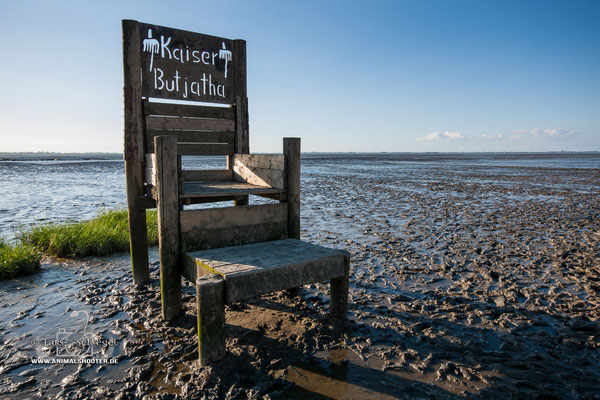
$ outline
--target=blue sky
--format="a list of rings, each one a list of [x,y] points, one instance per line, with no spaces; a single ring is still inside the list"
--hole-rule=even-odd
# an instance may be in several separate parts
[[[0,86],[0,151],[122,152],[123,132],[121,19],[129,19],[247,41],[251,152],[280,152],[283,136],[301,136],[304,151],[512,151],[600,150],[600,2],[596,1],[211,1],[20,1],[0,1]]]

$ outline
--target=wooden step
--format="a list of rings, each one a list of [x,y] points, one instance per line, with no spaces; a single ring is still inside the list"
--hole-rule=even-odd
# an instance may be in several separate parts
[[[234,181],[199,181],[197,182],[184,182],[183,193],[179,195],[183,199],[205,198],[248,195],[273,195],[282,193],[283,189],[274,188],[263,186],[255,185],[247,183]]]
[[[223,277],[225,281],[225,303],[230,303],[247,299],[268,293],[301,286],[307,284],[345,277],[347,283],[347,269],[345,259],[350,256],[347,252],[328,248],[294,239],[285,239],[238,246],[220,248],[186,253],[184,257],[183,268],[183,276],[195,283],[197,278],[207,275],[217,274]]]

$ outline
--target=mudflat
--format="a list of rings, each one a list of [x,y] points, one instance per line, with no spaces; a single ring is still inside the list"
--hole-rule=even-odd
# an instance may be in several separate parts
[[[209,367],[198,366],[194,287],[184,284],[184,315],[170,324],[161,320],[157,256],[153,251],[150,285],[137,288],[132,284],[128,254],[82,261],[47,260],[41,274],[0,283],[0,397],[117,398],[439,398],[534,398],[595,399],[600,392],[600,167],[582,168],[533,161],[486,163],[464,161],[373,159],[304,160],[302,216],[302,239],[347,250],[352,254],[348,321],[334,324],[328,317],[328,284],[307,285],[296,293],[282,292],[226,307],[227,357]],[[32,360],[67,357],[71,355],[110,361],[105,364],[37,364]],[[79,338],[91,339],[78,348],[65,346]]]

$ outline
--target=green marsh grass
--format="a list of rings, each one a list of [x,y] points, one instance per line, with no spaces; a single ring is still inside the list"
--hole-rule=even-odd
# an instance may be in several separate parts
[[[18,236],[21,242],[35,247],[44,253],[56,257],[79,258],[90,256],[101,256],[129,250],[128,214],[126,210],[110,210],[101,212],[95,219],[75,223],[42,225],[21,231]],[[158,243],[158,235],[156,211],[150,211],[146,213],[148,232],[148,244],[152,246]]]
[[[39,252],[36,248],[30,245],[22,243],[18,243],[14,246],[7,243],[2,239],[0,237],[0,280],[11,279],[21,275],[25,275],[33,273],[40,269],[41,254]]]

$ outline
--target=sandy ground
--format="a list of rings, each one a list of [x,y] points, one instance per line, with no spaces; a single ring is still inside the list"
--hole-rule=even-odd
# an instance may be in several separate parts
[[[348,321],[337,325],[328,319],[328,284],[307,285],[297,293],[277,293],[227,307],[227,357],[211,367],[200,367],[195,360],[197,356],[194,287],[184,286],[185,315],[170,324],[161,321],[156,249],[152,254],[152,280],[147,287],[132,286],[127,255],[81,261],[49,260],[41,274],[0,284],[0,375],[0,397],[5,398],[227,398],[358,399],[371,398],[600,399],[600,170],[512,168],[431,169],[431,176],[398,175],[375,164],[370,171],[316,173],[304,180],[303,238],[352,252],[351,281]],[[100,343],[93,349],[83,349],[97,358],[114,359],[115,365],[33,364],[31,358],[56,353],[57,343],[49,342],[65,332],[73,337],[90,336]],[[91,316],[87,328],[82,310]]]

